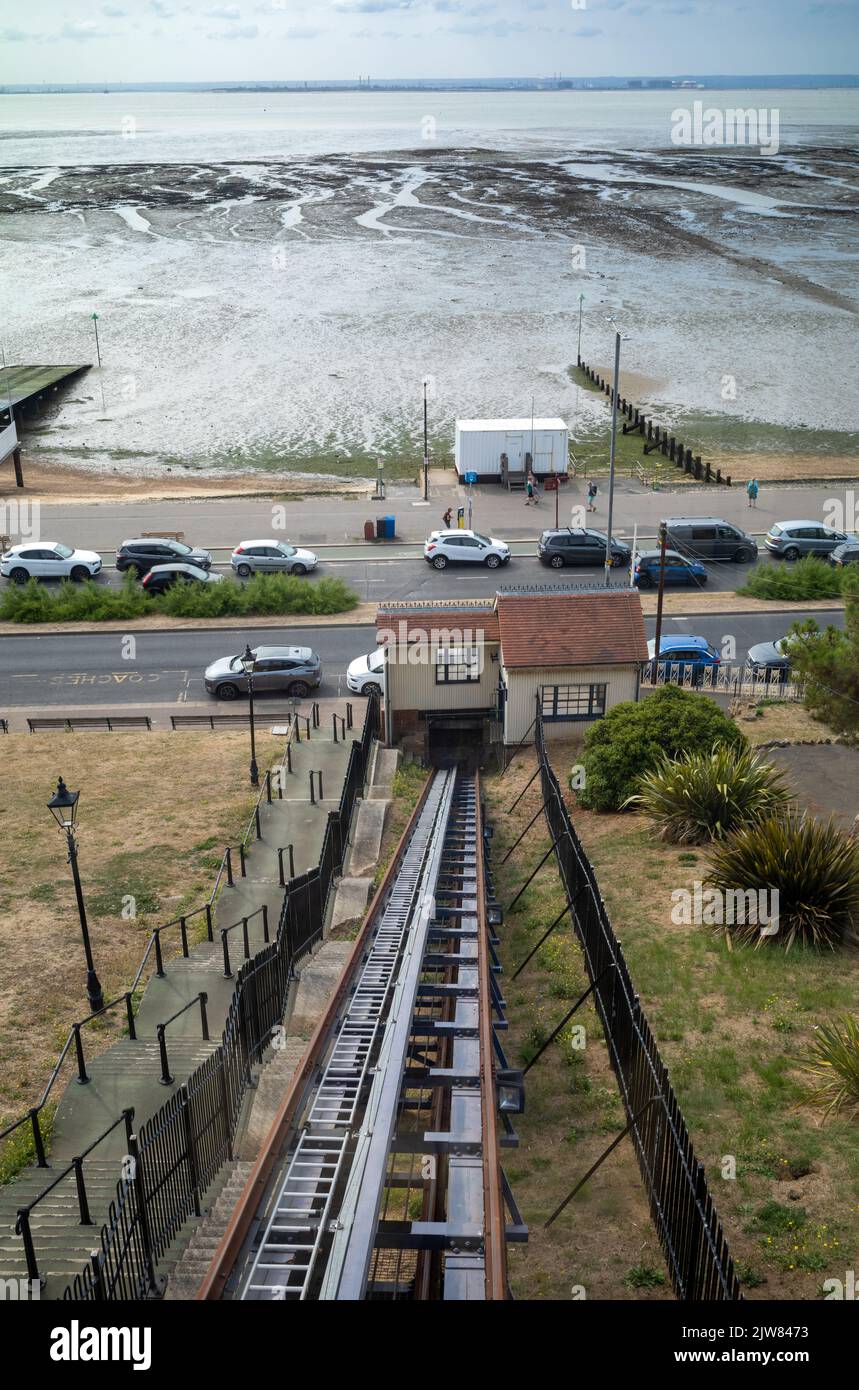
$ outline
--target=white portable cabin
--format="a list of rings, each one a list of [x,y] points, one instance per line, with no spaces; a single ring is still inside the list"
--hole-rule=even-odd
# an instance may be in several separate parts
[[[526,418],[519,419],[489,419],[457,420],[455,432],[455,466],[460,479],[468,472],[475,473],[479,481],[499,480],[502,475],[502,454],[507,456],[507,468],[511,474],[526,474],[529,468],[527,455],[531,455],[530,469],[538,477],[553,474],[566,474],[568,467],[568,428],[561,418]]]

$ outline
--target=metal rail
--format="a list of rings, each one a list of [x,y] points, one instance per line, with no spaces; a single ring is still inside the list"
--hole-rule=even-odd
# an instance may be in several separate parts
[[[355,1300],[370,1298],[503,1298],[507,1296],[506,1238],[525,1238],[522,1224],[504,1228],[508,1189],[500,1167],[495,1067],[502,1002],[494,982],[478,779],[452,770],[434,774],[375,899],[329,1012],[309,1047],[198,1296],[264,1301]],[[508,1142],[516,1142],[508,1122]]]

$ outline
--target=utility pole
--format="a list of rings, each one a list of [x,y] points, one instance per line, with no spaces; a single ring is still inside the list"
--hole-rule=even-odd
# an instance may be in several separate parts
[[[665,558],[667,537],[666,521],[662,520],[659,525],[660,556],[656,622],[654,653],[654,683],[655,683],[660,653],[664,591]]]
[[[424,501],[428,501],[428,468],[429,464],[428,449],[428,426],[427,403],[427,385],[426,378],[424,378],[423,385],[423,432],[424,446],[423,469],[423,495]]]

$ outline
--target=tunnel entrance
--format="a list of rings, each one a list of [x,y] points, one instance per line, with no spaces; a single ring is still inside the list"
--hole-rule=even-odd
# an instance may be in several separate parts
[[[428,718],[426,734],[426,760],[433,767],[444,768],[456,765],[466,772],[474,772],[485,762],[489,747],[489,720],[481,716]]]

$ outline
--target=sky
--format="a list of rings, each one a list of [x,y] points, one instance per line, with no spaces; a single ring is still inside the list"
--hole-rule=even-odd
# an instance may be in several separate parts
[[[323,79],[464,77],[641,75],[843,73],[859,72],[859,0],[597,0],[314,0],[240,0],[236,3],[187,3],[183,0],[84,0],[71,6],[62,0],[32,0],[0,11],[0,83],[317,80]]]

